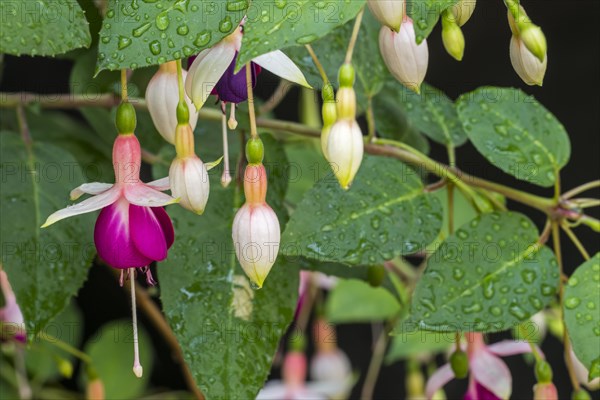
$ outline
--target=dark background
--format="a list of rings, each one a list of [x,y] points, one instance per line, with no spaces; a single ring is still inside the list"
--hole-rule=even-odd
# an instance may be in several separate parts
[[[572,159],[562,172],[563,189],[567,190],[588,181],[600,178],[600,98],[599,94],[600,64],[599,58],[600,32],[597,27],[600,10],[600,2],[593,0],[532,0],[523,2],[530,17],[543,28],[548,41],[549,57],[547,74],[542,88],[526,86],[512,69],[509,58],[510,31],[506,21],[506,10],[501,0],[479,0],[474,16],[463,28],[467,43],[464,60],[459,63],[446,54],[441,41],[439,25],[429,38],[430,63],[426,81],[448,93],[452,98],[483,85],[518,87],[532,94],[553,113],[566,127],[572,142]],[[0,91],[67,92],[71,64],[68,60],[6,56]],[[85,317],[86,334],[91,335],[102,323],[115,318],[129,318],[128,299],[115,283],[114,278],[105,267],[98,266],[91,269],[90,276],[78,299]],[[345,325],[338,328],[339,346],[349,355],[354,369],[364,374],[370,361],[372,339],[370,325]],[[158,358],[152,377],[153,386],[185,389],[177,366],[173,365],[169,352],[149,323],[146,326],[152,334]],[[401,362],[382,369],[375,392],[376,399],[403,399],[404,366]],[[506,360],[513,374],[513,399],[530,399],[535,381],[532,369],[524,363],[521,357],[511,357]],[[543,347],[554,369],[554,380],[559,390],[559,398],[569,398],[571,389],[562,360],[562,347],[554,338],[548,337]],[[474,172],[478,176],[548,196],[552,191],[527,185],[492,167],[486,167]],[[489,165],[470,144],[457,149],[458,165]],[[276,110],[278,118],[293,119],[297,117],[297,91],[293,91]],[[582,258],[567,238],[563,238],[565,269],[569,273],[582,262]],[[598,249],[598,236],[585,226],[577,230],[585,246],[593,253]],[[276,81],[267,72],[261,75],[257,91],[260,96],[268,97]],[[452,383],[446,387],[448,399],[461,398],[466,388],[466,381]],[[527,212],[540,227],[545,221],[544,215],[512,202],[510,208]],[[445,161],[445,149],[432,145],[432,156]],[[353,393],[353,398],[359,398],[362,376]],[[596,391],[593,398],[600,398]],[[597,219],[599,212],[592,213]],[[597,190],[594,197],[600,197]],[[495,339],[504,335],[495,335]]]

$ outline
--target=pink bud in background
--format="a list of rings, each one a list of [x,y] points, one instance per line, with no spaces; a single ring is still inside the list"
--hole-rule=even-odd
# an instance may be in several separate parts
[[[261,162],[260,164],[249,164],[246,168],[244,178],[244,191],[246,198],[246,203],[238,210],[233,223],[232,236],[237,257],[244,271],[250,280],[258,287],[262,286],[277,257],[280,243],[280,228],[277,216],[270,206],[266,202],[267,178],[264,166]]]
[[[175,134],[178,123],[176,114],[176,110],[179,100],[178,79],[176,65],[174,61],[159,65],[159,69],[155,74],[148,84],[145,96],[149,112],[156,128],[163,138],[171,144],[175,144]],[[190,98],[186,94],[185,99],[190,111],[189,117],[189,121],[192,131],[195,129],[197,123],[198,115]],[[187,71],[182,70],[183,80],[187,78]]]
[[[298,351],[289,351],[286,355],[284,359],[282,371],[283,379],[287,386],[291,388],[299,388],[305,386],[307,367],[307,363],[305,353]]]
[[[380,23],[397,32],[400,30],[401,23],[402,23],[405,11],[405,0],[367,0],[367,4],[371,12],[377,19]]]
[[[0,321],[2,324],[2,332],[0,332],[0,340],[13,339],[25,343],[26,341],[26,330],[23,315],[18,304],[17,305],[16,297],[8,280],[8,276],[4,270],[0,270],[0,289],[5,301],[4,307],[0,308]]]
[[[398,33],[386,27],[382,27],[380,31],[379,40],[380,51],[386,65],[391,74],[399,81],[408,88],[418,93],[420,92],[420,86],[423,81],[427,71],[429,55],[427,43],[425,39],[417,46],[413,23],[410,18],[405,17]]]

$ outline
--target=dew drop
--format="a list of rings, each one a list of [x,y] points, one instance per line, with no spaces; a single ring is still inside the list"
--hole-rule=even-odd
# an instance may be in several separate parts
[[[187,35],[189,31],[189,27],[188,26],[184,24],[177,27],[177,32],[178,34],[183,36]]]
[[[520,320],[523,320],[529,317],[529,314],[518,305],[516,304],[512,304],[509,308],[509,313],[514,316]]]
[[[233,25],[230,17],[228,16],[219,22],[219,31],[223,33],[227,33],[231,31],[233,27]]]
[[[227,2],[226,7],[227,11],[233,12],[238,11],[242,11],[248,8],[248,1],[246,0],[233,0],[235,1],[231,1]]]
[[[155,40],[149,44],[150,52],[151,50],[152,54],[156,55],[160,54],[161,50],[161,45],[159,41]]]
[[[151,28],[152,24],[149,22],[147,22],[145,23],[134,29],[133,29],[132,33],[134,37],[139,37]]]
[[[118,45],[117,46],[119,50],[125,49],[127,47],[131,45],[132,41],[130,38],[123,36],[119,36],[118,43]]]
[[[156,16],[155,21],[157,28],[162,31],[166,30],[169,26],[170,22],[168,14],[166,10],[160,13]]]
[[[581,301],[579,298],[575,297],[570,297],[566,299],[564,303],[566,308],[571,309],[573,309],[577,307],[581,302]]]
[[[199,32],[194,41],[194,45],[198,47],[203,47],[207,45],[210,42],[211,38],[211,32],[207,30],[206,30]]]
[[[300,37],[296,39],[296,43],[302,45],[310,43],[318,39],[318,36],[313,34],[308,34],[310,35],[305,35]]]

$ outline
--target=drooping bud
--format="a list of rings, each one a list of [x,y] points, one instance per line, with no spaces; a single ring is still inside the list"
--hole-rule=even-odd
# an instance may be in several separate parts
[[[450,7],[450,9],[454,17],[454,20],[458,26],[463,26],[471,17],[475,9],[476,5],[476,0],[459,0],[455,5]]]
[[[132,104],[126,101],[120,103],[117,109],[116,116],[116,125],[118,133],[124,135],[132,134],[135,130],[137,121],[136,118],[136,113],[134,108]]]
[[[417,46],[413,23],[410,18],[405,17],[398,34],[386,27],[382,27],[380,32],[379,39],[380,52],[388,69],[394,77],[408,88],[420,94],[420,86],[423,81],[427,71],[429,55],[427,43],[425,39]]]
[[[362,161],[364,149],[363,136],[359,126],[354,119],[340,119],[332,126],[328,136],[327,149],[326,153],[328,157],[327,159],[331,165],[334,173],[343,189],[349,189]]]
[[[4,299],[4,304],[0,309],[0,321],[1,327],[0,336],[0,340],[7,340],[14,339],[21,342],[26,342],[26,332],[24,318],[20,308],[17,302],[15,293],[13,291],[5,271],[0,269],[0,291]]]
[[[381,24],[386,26],[394,31],[398,32],[402,23],[405,11],[405,0],[368,0],[367,4],[371,12]]]
[[[591,397],[589,393],[584,389],[580,388],[579,390],[576,390],[572,392],[571,399],[574,400],[591,400]]]
[[[369,266],[367,272],[367,276],[369,284],[373,287],[378,287],[382,284],[384,280],[386,275],[386,271],[384,266],[380,264],[381,265],[373,265]]]
[[[333,102],[325,102],[322,107],[323,126],[321,132],[321,146],[323,154],[327,160],[329,158],[327,148],[329,135],[331,128],[335,122],[337,118],[336,104]]]
[[[538,383],[548,383],[552,381],[553,377],[553,373],[552,368],[548,362],[544,360],[538,360],[535,365],[535,375]]]
[[[280,242],[280,228],[277,216],[270,206],[266,202],[267,180],[266,171],[263,164],[259,163],[250,163],[246,168],[244,178],[244,190],[246,202],[237,212],[233,223],[232,234],[236,255],[247,277],[260,289],[277,258]],[[249,161],[256,159],[258,145],[251,145],[250,150],[247,146],[247,154],[249,154]]]
[[[469,360],[467,354],[463,351],[458,349],[453,352],[450,358],[450,364],[453,371],[457,379],[463,379],[467,377],[469,373]]]
[[[444,46],[447,52],[454,58],[460,62],[464,56],[465,42],[464,36],[460,27],[454,20],[454,18],[450,12],[445,11],[442,16],[442,37]]]
[[[547,57],[541,62],[524,44],[520,37],[513,35],[510,44],[510,57],[513,68],[524,82],[529,85],[537,85],[542,86],[547,66]]]
[[[282,374],[285,384],[290,388],[298,388],[304,386],[306,378],[307,363],[305,353],[298,351],[291,351],[286,354],[282,369]]]
[[[98,378],[89,381],[86,388],[86,400],[105,400],[105,392],[103,382]]]
[[[177,113],[179,98],[178,80],[176,67],[174,61],[161,65],[159,69],[152,78],[148,84],[145,96],[149,112],[156,128],[163,138],[171,144],[175,144],[175,131],[178,124]],[[189,123],[193,131],[196,126],[198,115],[189,97],[186,94],[185,99],[189,112]],[[187,78],[187,71],[182,70],[183,80]]]
[[[178,125],[176,129],[176,146],[178,153],[170,166],[169,175],[172,196],[180,199],[179,204],[183,207],[200,215],[204,212],[209,197],[210,187],[207,167],[195,153],[193,149],[193,133],[189,125]]]

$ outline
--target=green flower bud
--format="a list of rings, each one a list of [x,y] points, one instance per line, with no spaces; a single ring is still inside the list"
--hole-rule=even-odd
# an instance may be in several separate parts
[[[296,334],[298,335],[294,335],[290,336],[289,343],[289,351],[291,351],[304,352],[306,348],[306,340],[305,336],[301,333]]]
[[[460,62],[463,58],[465,46],[465,40],[461,29],[452,18],[449,12],[445,12],[442,18],[442,37],[444,46],[447,52],[454,58]]]
[[[367,274],[369,284],[374,287],[379,287],[382,283],[385,277],[385,266],[381,265],[372,266],[374,265],[368,267]]]
[[[547,383],[552,382],[553,377],[553,373],[552,368],[548,362],[544,360],[540,360],[536,362],[535,369],[535,373],[538,383]]]
[[[355,79],[355,71],[353,67],[350,63],[345,63],[340,67],[338,75],[338,80],[341,87],[353,87]]]
[[[578,390],[573,392],[571,398],[573,400],[590,400],[591,398],[588,392],[584,389],[580,389]]]
[[[186,102],[182,102],[180,101],[177,106],[176,112],[177,120],[178,124],[182,124],[181,125],[190,123],[189,122],[189,115],[190,115],[188,106]]]
[[[336,122],[337,118],[337,108],[335,103],[333,102],[325,102],[322,107],[322,111],[323,125],[326,126],[330,126],[334,124]]]
[[[129,134],[133,133],[136,127],[136,113],[134,108],[132,104],[126,101],[120,104],[117,109],[116,118],[116,124],[117,130],[119,134]]]
[[[261,139],[257,137],[258,138],[252,138],[247,142],[246,147],[246,157],[249,164],[258,164],[262,163],[264,156],[264,147],[263,143]]]
[[[467,377],[469,372],[469,362],[467,354],[461,350],[457,350],[450,356],[450,364],[453,371],[457,379],[463,379]]]

